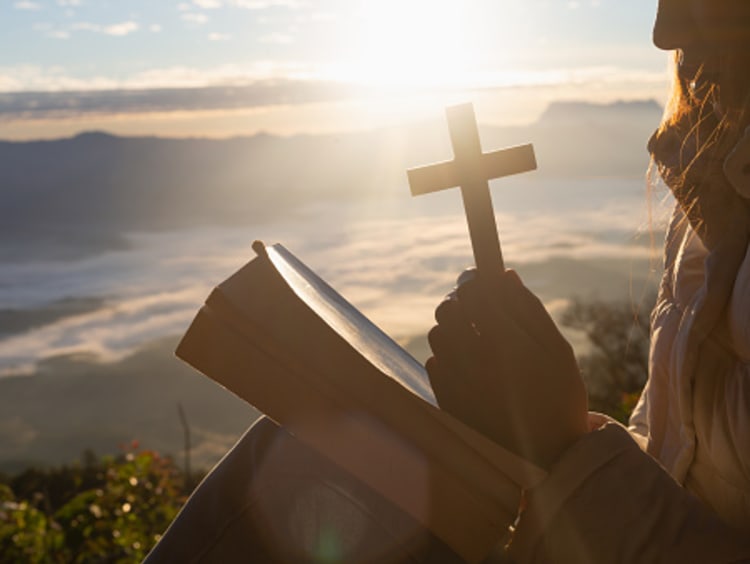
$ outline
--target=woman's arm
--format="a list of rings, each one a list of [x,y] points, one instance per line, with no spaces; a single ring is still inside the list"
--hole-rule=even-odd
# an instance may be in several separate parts
[[[437,326],[428,335],[435,355],[426,364],[440,406],[501,444],[549,469],[548,479],[525,495],[527,504],[509,549],[515,562],[721,562],[750,562],[750,546],[748,537],[724,524],[711,510],[685,490],[650,456],[644,452],[622,426],[601,416],[587,416],[585,392],[572,351],[537,298],[521,282],[516,274],[508,271],[498,280],[486,281],[476,278],[463,284],[436,309]]]
[[[750,562],[750,536],[729,527],[702,503],[683,488],[652,458],[641,450],[624,428],[614,421],[584,436],[565,452],[551,468],[547,479],[527,495],[528,505],[522,516],[510,548],[513,561],[521,563],[574,562],[578,564],[612,562],[640,564],[681,562],[716,563]]]

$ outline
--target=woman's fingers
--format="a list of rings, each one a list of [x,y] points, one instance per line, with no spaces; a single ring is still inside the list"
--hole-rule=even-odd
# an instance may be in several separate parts
[[[457,301],[448,299],[441,303],[434,314],[439,324],[432,328],[428,334],[428,341],[434,355],[426,366],[435,393],[439,403],[444,409],[460,411],[465,401],[485,393],[488,384],[487,379],[492,370],[493,363],[488,362],[478,335],[473,325],[469,322]]]
[[[509,270],[498,279],[490,282],[478,279],[465,283],[457,289],[458,302],[466,309],[465,315],[475,322],[480,332],[499,333],[501,337],[507,339],[521,339],[525,337],[536,344],[548,347],[552,343],[562,339],[558,329],[541,301],[525,287],[515,271]]]
[[[476,335],[471,327],[459,318],[454,319],[455,311],[450,313],[444,312],[439,316],[443,322],[432,328],[428,334],[428,341],[436,359],[444,369],[460,375],[476,369]],[[446,316],[450,318],[450,322],[446,320]]]
[[[518,343],[530,338],[524,331],[522,325],[509,314],[509,308],[505,305],[506,299],[502,288],[486,288],[486,282],[477,278],[466,282],[457,289],[457,304],[464,317],[471,320],[476,331],[488,342]]]
[[[462,383],[460,378],[458,378],[433,356],[428,359],[425,365],[430,381],[431,386],[440,407],[451,413],[460,415],[465,407],[461,398],[462,394]]]
[[[449,343],[445,334],[437,325],[428,335],[434,356],[429,358],[425,366],[429,377],[431,386],[440,407],[467,423],[472,424],[470,415],[475,409],[476,397],[479,392],[481,398],[482,374],[474,361],[476,357],[473,353]]]
[[[493,279],[466,275],[461,278],[456,293],[438,306],[435,315],[438,324],[429,332],[428,339],[434,355],[426,365],[432,386],[441,407],[500,444],[542,465],[548,465],[578,436],[587,429],[585,392],[572,350],[560,333],[541,302],[523,284],[513,271]]]
[[[472,280],[476,277],[477,271],[475,267],[465,269],[458,277],[457,280],[457,287],[459,287],[468,281]]]

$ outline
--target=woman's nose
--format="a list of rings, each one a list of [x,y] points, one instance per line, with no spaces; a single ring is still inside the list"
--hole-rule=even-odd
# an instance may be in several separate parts
[[[695,39],[696,31],[694,22],[691,16],[688,3],[684,0],[659,0],[653,31],[653,44],[660,49],[669,50],[683,48],[691,44]]]

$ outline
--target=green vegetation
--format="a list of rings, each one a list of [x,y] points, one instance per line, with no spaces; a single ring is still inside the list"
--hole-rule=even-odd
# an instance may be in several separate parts
[[[635,307],[630,301],[616,302],[574,300],[562,315],[561,325],[583,332],[591,346],[586,354],[579,355],[578,361],[587,388],[590,410],[607,414],[623,423],[627,422],[639,398],[648,375],[649,325],[650,307],[655,300],[655,296]]]
[[[84,454],[82,462],[77,465],[46,470],[29,469],[15,477],[3,479],[0,485],[0,553],[6,562],[51,563],[95,563],[138,562],[143,559],[175,516],[184,502],[193,482],[186,479],[170,458],[165,458],[152,451],[140,450],[133,443],[120,456],[98,459],[90,452]]]

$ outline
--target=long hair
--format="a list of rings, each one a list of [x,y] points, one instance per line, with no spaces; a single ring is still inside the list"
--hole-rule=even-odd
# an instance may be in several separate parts
[[[700,233],[705,232],[706,222],[718,224],[722,206],[729,205],[736,195],[723,176],[722,168],[724,159],[738,141],[750,117],[750,74],[746,65],[750,57],[739,51],[724,54],[714,75],[705,74],[701,68],[694,77],[681,76],[678,69],[680,53],[675,51],[672,67],[673,76],[672,87],[661,124],[648,143],[653,165],[679,202],[691,224]]]

